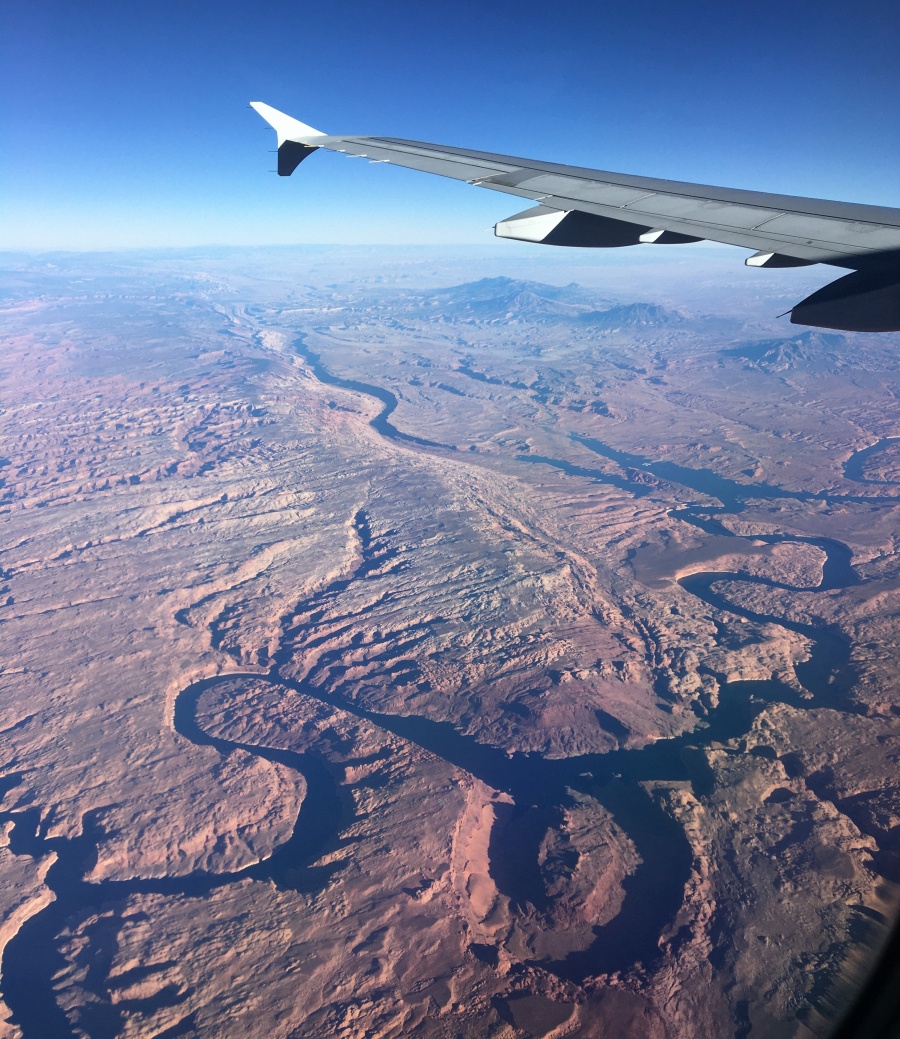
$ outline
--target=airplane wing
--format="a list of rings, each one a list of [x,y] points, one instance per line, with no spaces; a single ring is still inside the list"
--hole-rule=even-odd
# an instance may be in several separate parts
[[[494,225],[497,236],[551,245],[594,247],[681,243],[707,240],[756,250],[745,262],[751,266],[775,268],[824,263],[853,271],[798,303],[791,312],[792,323],[862,331],[900,331],[900,209],[790,196],[628,175],[402,139],[327,135],[263,103],[250,104],[276,131],[278,138],[278,174],[288,177],[304,159],[320,148],[432,173],[539,203]]]

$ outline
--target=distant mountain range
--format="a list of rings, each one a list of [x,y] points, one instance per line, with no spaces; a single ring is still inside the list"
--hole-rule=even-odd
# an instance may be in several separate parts
[[[680,314],[658,305],[649,303],[633,303],[615,306],[601,311],[591,311],[581,315],[580,322],[610,331],[617,328],[657,327],[677,325],[685,323],[685,318]]]
[[[568,321],[602,329],[658,327],[683,323],[684,319],[680,314],[651,303],[614,304],[597,296],[575,283],[562,286],[554,286],[538,282],[500,277],[493,277],[421,294],[418,301],[421,314],[436,313],[445,319],[481,322],[498,322],[525,321],[533,323]]]
[[[755,368],[765,371],[778,372],[799,368],[808,368],[818,371],[837,371],[848,365],[848,341],[844,335],[812,329],[787,337],[744,343],[736,347],[720,351],[720,357],[738,359],[744,361],[744,367]]]

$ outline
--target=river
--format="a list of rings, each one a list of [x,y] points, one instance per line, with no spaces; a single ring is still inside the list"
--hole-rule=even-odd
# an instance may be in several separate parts
[[[698,747],[742,736],[765,705],[780,701],[798,708],[821,707],[850,711],[849,644],[839,632],[751,611],[727,599],[713,587],[724,578],[791,590],[791,586],[745,575],[707,571],[681,579],[682,588],[705,603],[755,622],[776,623],[811,639],[811,659],[796,668],[799,681],[813,697],[804,699],[792,688],[776,681],[725,683],[718,703],[694,732],[637,749],[551,760],[538,754],[508,753],[458,733],[451,725],[421,717],[378,714],[282,675],[289,648],[275,655],[267,675],[251,674],[255,682],[269,681],[351,713],[421,747],[511,796],[515,803],[501,836],[490,843],[493,879],[515,905],[540,904],[543,890],[537,859],[540,839],[577,790],[598,800],[633,841],[642,863],[624,882],[625,898],[620,914],[597,931],[590,949],[541,967],[569,980],[628,968],[641,961],[648,967],[659,956],[658,937],[679,910],[692,864],[692,850],[681,828],[640,785],[650,780],[691,781],[698,796],[710,791],[712,779]],[[216,739],[203,730],[197,719],[197,702],[204,691],[242,676],[231,674],[194,683],[177,696],[174,728],[188,741],[227,754],[238,748],[294,769],[305,777],[308,789],[293,834],[269,859],[236,874],[195,873],[187,877],[91,883],[82,880],[99,838],[94,818],[86,817],[83,836],[73,840],[37,837],[37,813],[14,814],[11,850],[38,856],[55,849],[59,857],[46,879],[57,900],[26,922],[7,947],[3,960],[3,993],[26,1039],[69,1039],[74,1033],[53,995],[53,974],[65,965],[54,940],[69,919],[141,892],[200,896],[240,878],[266,879],[298,891],[314,891],[327,883],[331,870],[310,865],[338,841],[341,830],[352,820],[352,802],[328,762],[317,756]],[[719,499],[721,506],[690,506],[673,511],[672,517],[710,533],[742,540],[716,518],[742,511],[748,499],[826,500],[824,496],[794,492],[769,485],[743,485],[706,470],[696,470],[618,450],[593,439],[578,436],[579,443],[626,470],[616,474],[563,461],[524,455],[522,462],[551,465],[576,477],[601,481],[642,496],[653,490],[628,478],[627,469],[636,469]],[[383,437],[431,450],[447,450],[446,446],[398,431],[390,419],[399,401],[384,388],[334,376],[301,340],[297,349],[321,383],[366,394],[383,405],[370,424]],[[827,556],[819,591],[858,584],[849,547],[833,539],[771,534],[753,538],[771,543],[802,542],[818,546]],[[92,1039],[113,1039],[124,1024],[117,1007],[99,1003],[85,1011]],[[366,517],[361,512],[356,521],[363,553],[357,578],[375,564]],[[337,594],[349,581],[344,579],[318,595]]]

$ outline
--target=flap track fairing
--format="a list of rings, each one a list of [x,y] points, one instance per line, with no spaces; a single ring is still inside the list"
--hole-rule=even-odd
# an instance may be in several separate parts
[[[641,244],[672,244],[699,241],[699,238],[577,210],[566,211],[538,205],[495,224],[495,233],[498,237],[550,245],[590,248],[615,248]]]

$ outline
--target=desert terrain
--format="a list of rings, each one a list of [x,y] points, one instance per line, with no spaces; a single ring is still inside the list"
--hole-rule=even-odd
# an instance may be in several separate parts
[[[3,634],[0,801],[0,1038],[381,1037],[825,1039],[897,916],[900,875],[900,561],[899,337],[825,333],[785,325],[774,281],[728,293],[710,276],[679,296],[679,276],[635,270],[611,277],[554,263],[498,276],[498,257],[323,248],[3,257],[0,383],[0,627]]]

